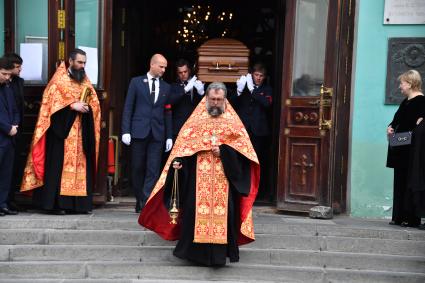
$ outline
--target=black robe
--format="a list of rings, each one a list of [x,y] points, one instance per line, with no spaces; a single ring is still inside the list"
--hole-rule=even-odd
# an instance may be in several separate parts
[[[180,237],[173,253],[176,257],[189,260],[202,265],[211,266],[220,266],[225,265],[227,256],[232,263],[239,261],[239,249],[237,243],[238,232],[241,224],[239,221],[239,195],[247,196],[250,191],[250,161],[229,146],[224,144],[220,146],[221,161],[223,165],[225,174],[229,182],[228,215],[228,231],[227,236],[228,240],[228,244],[213,244],[193,243],[194,236],[196,181],[196,176],[195,176],[197,161],[196,155],[179,159],[182,163],[183,167],[179,172],[180,211],[179,220],[181,222]],[[170,208],[170,198],[174,174],[174,169],[170,168],[165,185],[164,198],[165,205]]]
[[[78,114],[77,112],[70,109],[70,107],[66,107],[54,113],[51,117],[51,124],[46,133],[46,149],[45,164],[44,187],[34,191],[34,202],[43,209],[48,210],[64,210],[74,212],[87,212],[92,210],[92,189],[94,184],[95,172],[95,140],[93,116],[91,109],[88,113],[82,114],[82,126],[83,148],[86,158],[86,172],[87,196],[64,196],[60,195],[61,178],[64,158],[64,143]]]
[[[406,194],[405,199],[405,205],[406,209],[412,214],[419,218],[425,217],[425,121],[423,121],[413,131],[409,165],[408,176],[408,182]]]

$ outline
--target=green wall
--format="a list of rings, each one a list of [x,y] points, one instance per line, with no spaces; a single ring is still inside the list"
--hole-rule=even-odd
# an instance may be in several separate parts
[[[98,10],[99,0],[76,0],[75,5],[75,20],[76,38],[75,43],[76,47],[81,46],[91,47],[95,48],[98,47]]]
[[[425,25],[383,25],[384,0],[358,0],[358,17],[354,65],[354,80],[352,123],[350,183],[351,195],[351,215],[362,217],[391,217],[393,170],[385,167],[387,150],[386,129],[398,106],[384,105],[385,94],[387,51],[388,39],[392,37],[425,37]]]
[[[0,55],[4,54],[4,18],[4,0],[0,0]]]

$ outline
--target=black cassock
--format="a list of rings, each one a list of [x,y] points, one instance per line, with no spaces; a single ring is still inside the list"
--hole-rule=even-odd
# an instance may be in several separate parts
[[[197,160],[196,155],[177,159],[182,162],[183,167],[179,171],[180,213],[179,221],[181,225],[179,240],[173,253],[177,257],[195,262],[202,265],[211,266],[220,266],[225,265],[227,256],[231,262],[239,262],[239,249],[237,244],[237,240],[241,223],[239,215],[239,195],[247,196],[250,191],[250,161],[245,157],[230,147],[224,144],[220,146],[220,156],[229,185],[228,210],[228,230],[227,234],[228,244],[193,243],[194,235],[196,183],[196,165]],[[174,170],[171,166],[165,185],[164,198],[165,204],[169,209],[171,192],[174,174]]]
[[[54,113],[51,117],[51,124],[46,134],[44,186],[34,191],[34,202],[41,208],[47,210],[63,210],[75,212],[87,212],[92,210],[92,189],[94,184],[95,170],[95,139],[93,115],[91,110],[84,114],[78,114],[78,112],[71,110],[70,107],[66,107]],[[86,172],[87,196],[60,196],[61,178],[64,159],[64,143],[68,135],[77,115],[82,115],[82,132],[83,148],[86,158]]]

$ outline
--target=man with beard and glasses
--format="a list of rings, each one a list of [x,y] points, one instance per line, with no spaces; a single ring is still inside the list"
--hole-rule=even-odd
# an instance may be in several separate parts
[[[86,53],[80,49],[76,49],[69,54],[69,66],[68,70],[63,62],[58,68],[44,91],[38,119],[33,137],[31,149],[29,153],[21,187],[21,191],[30,191],[34,190],[33,197],[34,202],[42,209],[54,214],[77,213],[90,213],[92,209],[92,191],[94,183],[98,154],[100,134],[100,107],[96,92],[85,74],[84,68],[86,63]]]
[[[259,163],[245,127],[232,107],[226,100],[227,89],[223,83],[215,82],[209,85],[206,91],[206,97],[200,102],[182,128],[160,177],[139,217],[139,224],[155,232],[168,241],[179,240],[173,254],[177,257],[207,266],[224,266],[228,257],[232,263],[239,261],[239,246],[254,241],[252,206],[257,194],[259,181]]]

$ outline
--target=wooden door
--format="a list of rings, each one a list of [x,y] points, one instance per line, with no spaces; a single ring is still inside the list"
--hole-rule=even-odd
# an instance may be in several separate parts
[[[306,212],[313,206],[319,205],[332,206],[336,187],[336,179],[345,184],[346,171],[338,179],[335,164],[343,165],[336,162],[338,154],[346,154],[347,149],[340,146],[348,135],[348,123],[349,111],[346,87],[343,93],[339,79],[346,79],[341,69],[343,54],[340,41],[345,37],[352,38],[342,27],[346,26],[342,16],[344,12],[349,9],[354,1],[332,0],[291,0],[286,2],[286,14],[283,64],[282,101],[279,140],[279,162],[277,182],[277,208],[282,210]],[[346,137],[337,136],[338,128]]]

